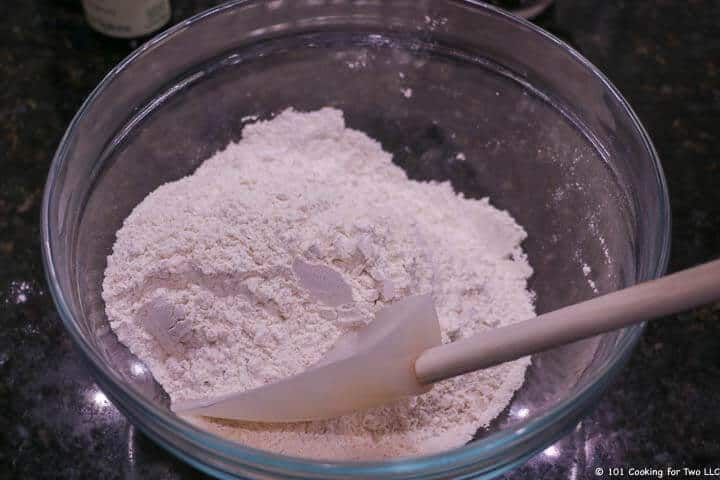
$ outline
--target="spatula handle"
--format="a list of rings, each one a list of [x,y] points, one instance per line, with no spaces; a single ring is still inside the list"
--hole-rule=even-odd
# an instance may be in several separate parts
[[[544,314],[532,319],[495,329],[450,343],[425,350],[415,362],[415,373],[421,384],[428,384],[469,372],[485,368],[626,326],[685,310],[720,299],[720,259],[699,266]]]

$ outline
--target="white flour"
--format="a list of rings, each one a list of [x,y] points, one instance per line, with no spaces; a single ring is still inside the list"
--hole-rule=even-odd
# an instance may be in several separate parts
[[[202,164],[193,175],[159,187],[134,209],[120,230],[106,269],[103,291],[107,315],[119,339],[146,364],[174,401],[252,388],[300,372],[317,362],[340,336],[370,321],[380,307],[406,295],[433,293],[445,342],[534,316],[532,296],[525,288],[532,271],[519,245],[527,235],[508,214],[491,207],[487,200],[470,200],[454,193],[449,183],[412,182],[375,140],[345,126],[341,111],[327,108],[308,114],[287,110],[272,120],[246,126],[241,143],[232,144]],[[464,444],[503,410],[523,381],[528,358],[439,383],[428,394],[332,420],[280,425],[253,424],[204,418],[188,419],[209,430],[248,445],[291,455],[331,459],[378,459],[435,452]]]

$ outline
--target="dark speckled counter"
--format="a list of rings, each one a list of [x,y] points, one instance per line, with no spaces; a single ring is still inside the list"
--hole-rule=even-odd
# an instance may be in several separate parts
[[[131,42],[107,39],[87,29],[77,1],[28,0],[0,6],[0,478],[144,478],[171,479],[199,478],[201,474],[171,457],[132,428],[99,391],[67,337],[47,293],[39,250],[39,213],[41,194],[50,160],[64,130],[82,100],[110,68],[137,46]],[[720,255],[720,2],[713,0],[667,0],[645,1],[560,0],[537,22],[566,40],[604,71],[628,99],[651,134],[666,170],[673,209],[673,252],[670,270],[685,268]],[[595,408],[572,433],[507,476],[513,479],[595,478],[595,468],[623,467],[629,479],[629,467],[720,468],[720,305],[714,305],[651,324],[623,374]],[[213,2],[175,0],[174,21],[211,6]]]

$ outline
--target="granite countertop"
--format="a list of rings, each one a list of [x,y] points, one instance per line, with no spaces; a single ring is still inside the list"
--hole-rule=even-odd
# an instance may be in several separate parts
[[[105,38],[87,28],[78,2],[26,0],[0,16],[0,294],[0,478],[198,478],[204,476],[170,456],[133,428],[99,391],[65,333],[47,291],[40,257],[39,218],[41,195],[52,154],[77,107],[107,71],[137,45],[132,42]],[[659,0],[653,1],[558,0],[537,22],[565,39],[605,72],[631,103],[653,138],[667,176],[673,209],[673,249],[670,270],[681,269],[716,257],[720,251],[720,4],[714,0]],[[720,304],[651,323],[620,378],[575,431],[506,477],[514,479],[594,478],[595,467],[720,467]],[[174,22],[218,2],[174,0]]]

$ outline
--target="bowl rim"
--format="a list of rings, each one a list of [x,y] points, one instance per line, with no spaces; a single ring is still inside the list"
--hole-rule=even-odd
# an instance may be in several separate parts
[[[508,447],[525,443],[546,433],[561,419],[579,415],[607,386],[631,352],[642,333],[644,324],[626,328],[613,357],[597,373],[593,381],[538,416],[508,430],[497,432],[462,446],[431,455],[370,462],[316,460],[272,453],[225,439],[200,429],[170,412],[161,409],[124,383],[93,349],[80,331],[59,284],[51,242],[50,215],[53,194],[64,165],[69,144],[87,110],[119,73],[147,51],[167,41],[192,25],[212,16],[264,0],[233,0],[197,14],[164,31],[136,49],[109,71],[84,101],[67,128],[53,157],[43,195],[41,217],[41,251],[49,290],[66,329],[102,385],[108,386],[106,393],[125,411],[126,404],[138,407],[164,429],[187,440],[197,453],[204,452],[212,456],[221,455],[223,461],[244,468],[253,468],[265,473],[292,475],[318,475],[325,477],[336,475],[366,477],[372,475],[409,475],[470,467],[480,461],[492,461]],[[659,277],[665,273],[669,261],[671,221],[668,189],[659,157],[644,127],[630,105],[605,75],[596,67],[566,43],[533,23],[493,6],[474,0],[440,0],[461,4],[499,16],[544,38],[592,73],[627,114],[651,160],[655,173],[654,178],[660,194],[659,217],[661,240],[654,270],[638,280],[643,281]],[[139,428],[184,460],[213,475],[223,474],[219,467],[202,464],[202,455],[191,455],[155,433],[153,429],[139,422]],[[523,452],[491,466],[496,472],[508,470],[542,448],[535,446],[532,451]],[[546,445],[560,437],[565,431],[554,431],[542,443]]]

